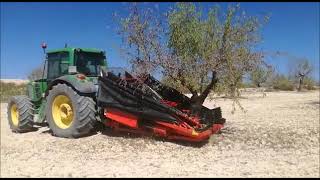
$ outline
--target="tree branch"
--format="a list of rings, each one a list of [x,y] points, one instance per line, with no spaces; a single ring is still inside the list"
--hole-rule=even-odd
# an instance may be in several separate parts
[[[187,88],[192,94],[192,95],[196,97],[197,96],[198,96],[197,90],[196,92],[191,86],[186,84],[186,79],[185,81],[184,75],[183,77],[180,70],[178,73],[179,80],[183,86]]]

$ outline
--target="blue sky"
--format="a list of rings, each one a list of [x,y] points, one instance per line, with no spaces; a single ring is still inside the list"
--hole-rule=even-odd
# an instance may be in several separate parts
[[[63,47],[65,43],[74,47],[92,47],[102,49],[107,52],[107,59],[109,66],[126,66],[128,62],[120,55],[119,48],[121,43],[121,39],[117,34],[115,30],[116,25],[112,18],[112,13],[116,11],[125,16],[127,3],[52,3],[1,3],[1,78],[26,78],[28,73],[34,68],[43,63],[43,52],[40,46],[42,42],[48,43],[48,49],[58,48]],[[319,3],[274,3],[268,2],[259,3],[240,3],[241,7],[248,13],[254,15],[261,15],[264,13],[270,13],[271,17],[269,22],[262,31],[263,41],[259,47],[265,51],[273,52],[278,51],[286,52],[295,57],[304,57],[308,58],[315,69],[313,76],[319,80]],[[279,57],[275,58],[268,58],[267,61],[273,64],[278,71],[286,73],[290,61],[285,57]],[[157,3],[161,12],[166,10],[174,3]],[[197,3],[205,9],[206,9],[217,3]],[[229,3],[218,3],[222,8],[226,8]],[[144,6],[151,6],[156,5],[153,3],[148,3]]]

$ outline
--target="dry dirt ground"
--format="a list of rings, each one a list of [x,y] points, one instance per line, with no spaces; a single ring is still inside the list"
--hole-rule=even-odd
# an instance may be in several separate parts
[[[207,143],[201,146],[192,146],[185,144],[170,142],[144,137],[139,137],[98,133],[94,135],[78,139],[67,139],[54,137],[49,133],[47,128],[42,128],[37,131],[23,134],[14,134],[9,129],[6,112],[6,104],[1,104],[1,177],[319,177],[319,95],[319,91],[311,92],[268,92],[266,97],[262,98],[260,93],[249,93],[240,100],[247,112],[237,111],[231,115],[232,100],[221,98],[204,104],[209,107],[222,106],[223,114],[227,121],[221,134],[214,135]]]

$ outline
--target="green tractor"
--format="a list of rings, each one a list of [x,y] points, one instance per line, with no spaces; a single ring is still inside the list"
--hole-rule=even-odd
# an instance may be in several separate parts
[[[36,125],[48,125],[54,135],[61,137],[74,138],[86,135],[94,129],[96,121],[99,117],[97,112],[98,108],[96,105],[96,95],[98,88],[97,79],[98,75],[106,66],[106,61],[105,52],[97,49],[79,48],[65,48],[53,50],[47,52],[45,62],[42,78],[28,83],[27,86],[27,95],[15,96],[10,99],[8,105],[8,114],[9,124],[12,131],[20,133],[34,130]],[[41,46],[45,52],[46,43]]]
[[[158,136],[173,140],[179,140],[196,142],[208,140],[211,135],[220,131],[225,121],[222,117],[220,107],[212,109],[202,106],[199,111],[194,111],[192,107],[192,103],[191,99],[178,91],[162,83],[149,74],[143,78],[139,77],[135,77],[126,71],[117,73],[110,69],[106,70],[106,59],[105,52],[97,49],[79,48],[65,48],[49,51],[46,53],[45,66],[42,74],[42,78],[28,83],[27,88],[28,96],[15,96],[11,98],[8,104],[8,118],[10,127],[12,131],[20,133],[35,130],[37,125],[44,126],[49,126],[53,135],[60,137],[71,138],[76,138],[88,135],[100,124],[110,128],[116,131],[121,131],[146,135],[146,134]],[[44,43],[43,48],[45,52],[46,45]]]

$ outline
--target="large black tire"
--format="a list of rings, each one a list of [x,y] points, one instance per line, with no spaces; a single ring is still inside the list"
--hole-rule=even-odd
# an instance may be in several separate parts
[[[14,132],[19,133],[20,133],[32,131],[36,128],[33,128],[33,122],[34,112],[33,105],[31,101],[27,96],[23,95],[19,96],[15,96],[11,97],[8,103],[8,107],[7,112],[10,129]]]
[[[47,100],[46,111],[46,119],[49,126],[54,136],[69,138],[76,138],[88,135],[92,132],[95,126],[96,120],[96,113],[95,104],[94,100],[90,97],[80,95],[69,86],[65,84],[56,84],[49,92],[49,94],[46,99]],[[52,111],[53,111],[52,107],[55,98],[60,95],[67,96],[70,100],[72,105],[73,115],[72,121],[68,128],[62,128],[58,126],[54,119]]]

